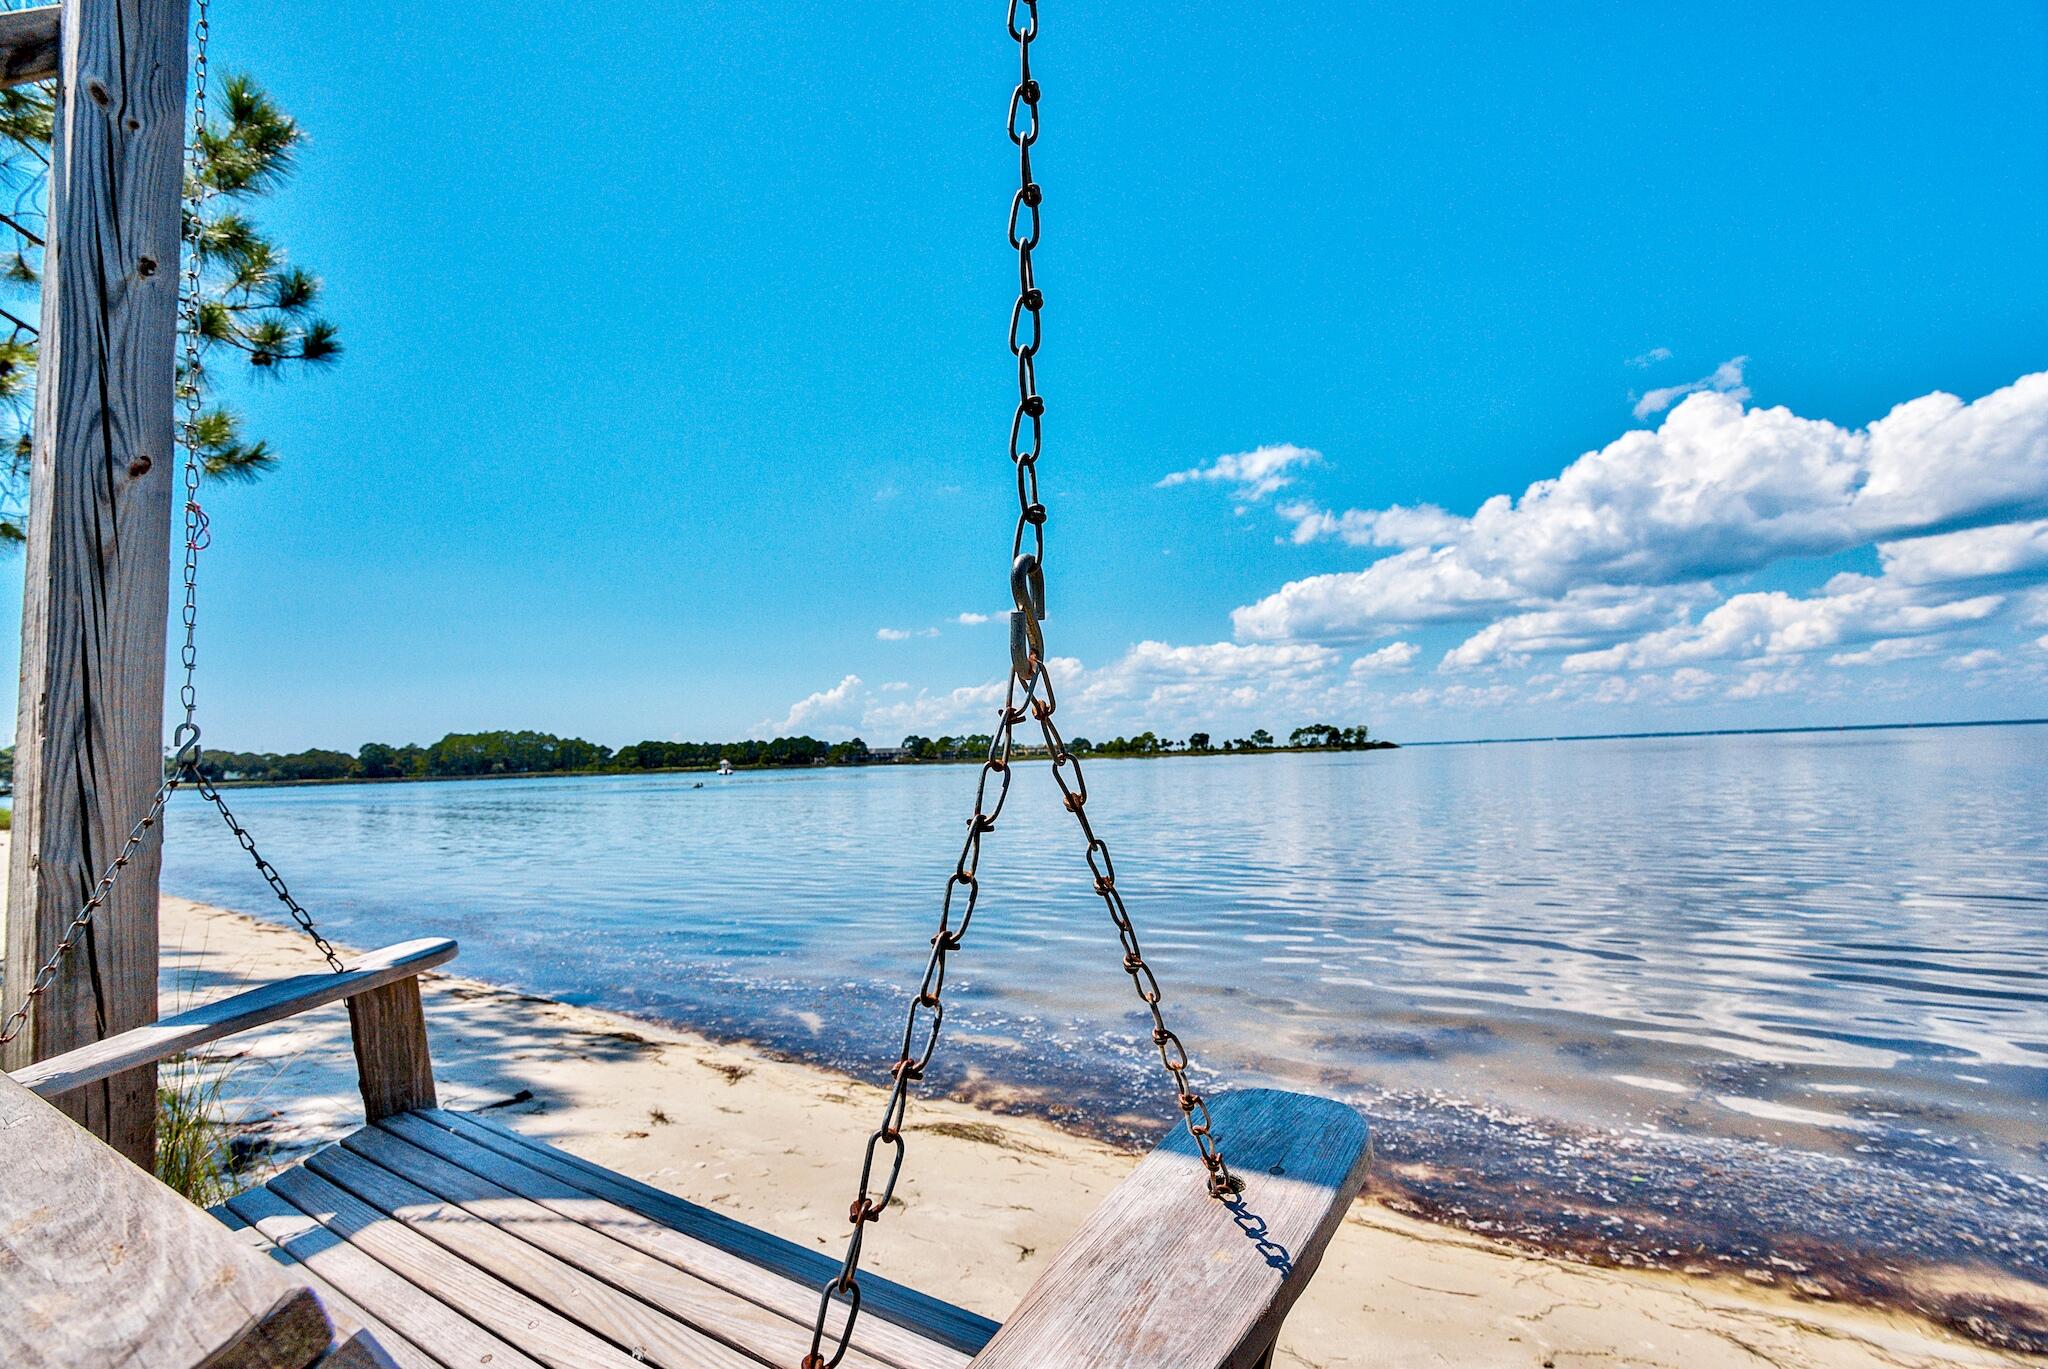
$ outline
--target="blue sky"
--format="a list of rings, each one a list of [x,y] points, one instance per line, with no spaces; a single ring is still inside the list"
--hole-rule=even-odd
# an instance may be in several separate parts
[[[1049,636],[1076,733],[1362,722],[1407,739],[2048,714],[2048,395],[2048,269],[2048,17],[2038,4],[1573,6],[1541,19],[1511,5],[1048,6],[1035,64],[1044,84],[1046,496],[1052,508]],[[332,373],[245,396],[286,464],[256,487],[217,489],[202,611],[208,739],[230,747],[346,746],[490,726],[533,726],[611,742],[797,729],[891,743],[909,731],[986,730],[1006,653],[1000,624],[959,621],[1006,607],[1010,149],[1001,128],[1015,61],[998,5],[553,7],[273,6],[215,0],[216,62],[255,71],[312,132],[297,183],[263,215],[326,286],[350,353]]]

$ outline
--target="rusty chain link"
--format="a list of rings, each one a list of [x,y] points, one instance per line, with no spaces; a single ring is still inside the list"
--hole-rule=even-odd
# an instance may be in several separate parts
[[[22,1000],[0,1027],[0,1047],[12,1041],[25,1027],[35,1002],[45,993],[151,831],[158,827],[172,794],[190,782],[215,808],[289,913],[337,974],[345,968],[334,947],[321,933],[201,769],[200,729],[196,721],[197,579],[199,555],[210,543],[210,522],[197,496],[202,475],[202,292],[204,213],[210,194],[206,164],[208,46],[210,35],[210,0],[197,0],[193,60],[193,114],[186,160],[182,233],[185,249],[177,313],[182,339],[182,366],[173,388],[183,416],[176,426],[183,449],[183,526],[181,683],[179,697],[184,716],[173,733],[173,771],[160,782],[145,811],[70,922],[50,957],[40,966]]]
[[[1079,759],[1071,753],[1052,719],[1058,705],[1050,676],[1041,662],[1038,681],[1041,688],[1031,707],[1044,735],[1053,775],[1068,810],[1074,815],[1086,843],[1085,854],[1097,894],[1103,899],[1124,950],[1123,967],[1152,1019],[1151,1039],[1173,1084],[1186,1129],[1198,1147],[1211,1195],[1223,1199],[1242,1191],[1242,1181],[1230,1171],[1212,1133],[1212,1121],[1204,1098],[1192,1089],[1187,1078],[1190,1058],[1180,1039],[1166,1024],[1161,1006],[1162,992],[1155,974],[1145,960],[1127,907],[1117,884],[1109,845],[1096,833],[1086,812],[1087,790]],[[1065,772],[1071,768],[1071,783]]]
[[[1015,726],[1033,717],[1040,723],[1056,782],[1086,841],[1086,860],[1125,950],[1123,965],[1154,1022],[1151,1038],[1173,1083],[1185,1124],[1201,1153],[1211,1195],[1227,1198],[1243,1188],[1214,1141],[1207,1104],[1189,1085],[1187,1049],[1164,1022],[1159,983],[1145,959],[1114,874],[1109,848],[1089,823],[1082,770],[1052,721],[1056,707],[1042,633],[1046,510],[1040,499],[1037,465],[1042,447],[1044,402],[1037,390],[1035,360],[1041,345],[1042,292],[1036,285],[1033,254],[1040,240],[1042,192],[1031,172],[1041,90],[1031,71],[1031,45],[1038,33],[1037,0],[1009,0],[1007,28],[1020,53],[1020,75],[1009,104],[1008,134],[1019,153],[1019,183],[1010,207],[1007,238],[1018,256],[1018,292],[1009,320],[1009,345],[1017,364],[1018,399],[1010,430],[1010,456],[1015,469],[1018,511],[1012,546],[1010,636],[1011,671],[1000,719],[981,770],[962,853],[946,886],[930,959],[909,1008],[882,1122],[867,1140],[857,1192],[848,1214],[853,1227],[840,1269],[822,1288],[810,1348],[799,1369],[836,1369],[850,1348],[862,1302],[858,1271],[867,1225],[879,1221],[893,1196],[905,1162],[904,1127],[910,1085],[922,1079],[939,1041],[947,956],[961,947],[979,896],[977,870],[983,835],[993,830],[1009,794]],[[845,1307],[845,1320],[835,1334],[827,1330],[834,1305]],[[886,1146],[886,1177],[876,1182],[880,1152]],[[993,806],[987,803],[991,776],[997,781]]]

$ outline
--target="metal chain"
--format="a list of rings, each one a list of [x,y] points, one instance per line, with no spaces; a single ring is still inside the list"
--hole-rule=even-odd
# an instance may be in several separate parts
[[[0,1046],[11,1042],[26,1026],[33,1004],[50,986],[60,967],[116,885],[120,872],[129,864],[150,830],[156,826],[172,793],[185,781],[183,771],[162,780],[144,815],[131,830],[120,851],[102,873],[89,896],[67,927],[52,955],[39,969],[21,1003],[0,1027]]]
[[[206,209],[210,194],[206,160],[209,12],[210,0],[198,0],[195,34],[193,118],[187,155],[184,234],[186,246],[179,305],[183,342],[183,369],[178,394],[184,413],[180,432],[184,448],[184,543],[181,665],[184,673],[179,695],[185,716],[173,736],[180,765],[197,764],[199,731],[196,721],[196,674],[197,578],[199,554],[210,541],[209,521],[197,497],[201,478],[202,369],[202,259]]]
[[[1230,1171],[1212,1133],[1212,1121],[1204,1099],[1188,1082],[1189,1054],[1178,1036],[1166,1024],[1161,1006],[1162,991],[1155,974],[1145,960],[1126,904],[1116,884],[1115,870],[1108,845],[1095,831],[1086,812],[1087,790],[1079,759],[1070,751],[1053,720],[1057,705],[1050,675],[1040,663],[1041,696],[1033,701],[1032,710],[1043,732],[1053,774],[1068,810],[1074,815],[1086,843],[1085,854],[1097,894],[1103,899],[1124,949],[1123,966],[1153,1021],[1151,1038],[1173,1083],[1186,1129],[1197,1146],[1207,1174],[1210,1195],[1225,1199],[1243,1190],[1242,1181]]]
[[[210,522],[197,496],[202,476],[203,361],[202,356],[203,303],[202,284],[205,212],[212,193],[205,144],[207,132],[208,41],[210,36],[210,0],[196,0],[193,118],[188,149],[185,224],[186,251],[180,301],[184,370],[179,390],[183,408],[184,482],[183,640],[181,651],[183,678],[179,694],[185,717],[174,732],[176,777],[189,780],[215,808],[268,885],[335,972],[345,969],[338,953],[317,927],[201,768],[200,730],[196,720],[196,675],[197,577],[199,554],[210,544]]]
[[[217,788],[196,765],[185,772],[200,795],[213,804],[240,845],[251,857],[257,870],[300,928],[312,941],[334,972],[343,972],[344,966],[335,948],[316,927],[311,916],[296,899],[277,870],[259,852],[251,836],[238,820]]]
[[[948,955],[961,948],[981,892],[977,875],[983,835],[992,830],[1008,798],[1012,772],[1011,753],[1015,726],[1028,716],[1035,688],[1012,674],[999,722],[977,780],[974,803],[961,853],[945,886],[938,926],[930,940],[932,950],[917,993],[911,1000],[881,1124],[868,1138],[857,1193],[849,1211],[852,1230],[840,1270],[822,1287],[810,1348],[801,1369],[834,1369],[847,1353],[860,1309],[861,1287],[857,1277],[866,1225],[880,1220],[894,1194],[906,1157],[903,1129],[910,1085],[920,1080],[935,1051],[944,1015],[943,1000]],[[830,1355],[824,1353],[830,1315],[836,1302],[844,1302],[847,1317],[835,1337]],[[876,1186],[878,1150],[889,1148],[886,1177]],[[993,803],[988,802],[991,776],[996,780]],[[919,1046],[920,1021],[927,1023]]]
[[[200,768],[200,731],[196,721],[197,558],[210,541],[210,523],[197,497],[201,475],[201,255],[204,213],[210,194],[205,168],[210,0],[197,0],[193,69],[194,79],[193,118],[187,155],[183,234],[186,251],[177,312],[183,337],[183,373],[177,385],[177,399],[184,412],[178,435],[184,448],[184,547],[180,702],[185,716],[173,733],[173,771],[160,782],[146,810],[67,927],[52,954],[37,971],[24,998],[0,1027],[0,1047],[23,1032],[35,1002],[49,989],[61,967],[90,926],[149,833],[159,825],[172,794],[189,782],[212,802],[267,882],[336,973],[345,969],[335,949],[319,931]]]
[[[881,1124],[868,1138],[857,1193],[848,1215],[853,1227],[840,1270],[822,1287],[810,1348],[800,1369],[836,1369],[848,1352],[862,1303],[858,1269],[867,1225],[879,1221],[893,1196],[905,1162],[903,1131],[910,1085],[922,1079],[936,1048],[943,1016],[942,998],[948,954],[960,949],[979,897],[977,870],[983,836],[993,829],[1009,793],[1015,727],[1033,716],[1043,729],[1056,780],[1087,841],[1087,860],[1125,948],[1124,966],[1153,1018],[1152,1038],[1174,1083],[1185,1124],[1200,1149],[1211,1193],[1224,1198],[1242,1189],[1214,1142],[1207,1106],[1185,1077],[1190,1062],[1181,1041],[1165,1024],[1158,981],[1144,959],[1104,841],[1095,834],[1085,812],[1086,783],[1052,720],[1056,706],[1045,664],[1044,506],[1040,500],[1037,472],[1045,404],[1036,387],[1035,358],[1040,349],[1043,296],[1036,283],[1032,256],[1040,238],[1042,191],[1033,178],[1031,151],[1037,139],[1040,87],[1030,72],[1031,45],[1038,33],[1037,0],[1010,0],[1007,27],[1020,51],[1020,74],[1009,105],[1008,135],[1019,151],[1019,184],[1010,208],[1008,238],[1018,257],[1019,288],[1009,323],[1009,346],[1017,362],[1018,400],[1010,431],[1010,456],[1015,468],[1018,509],[1012,548],[1011,672],[1000,720],[978,780],[967,837],[948,883],[924,976],[911,1002]],[[835,1334],[827,1324],[837,1303],[845,1306],[845,1320]],[[886,1176],[877,1187],[878,1151],[888,1148]],[[998,780],[993,804],[987,802],[991,775]],[[958,923],[953,922],[956,895],[963,900]]]

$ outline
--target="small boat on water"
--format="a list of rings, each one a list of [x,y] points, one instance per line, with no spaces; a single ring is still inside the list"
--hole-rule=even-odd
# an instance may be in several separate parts
[[[718,768],[717,773],[721,776],[729,776],[735,773],[732,763],[726,759],[721,759]]]

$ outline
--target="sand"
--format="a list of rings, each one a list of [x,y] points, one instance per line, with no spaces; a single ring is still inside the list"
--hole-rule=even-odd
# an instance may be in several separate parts
[[[760,1227],[837,1252],[861,1142],[878,1115],[881,1091],[832,1073],[635,1019],[553,1002],[453,975],[432,976],[424,996],[443,1102],[480,1109],[531,1135]],[[1361,1202],[1346,1221],[1281,1339],[1280,1366],[1683,1366],[1864,1366],[2041,1364],[1976,1344],[1908,1315],[1839,1304],[1734,1279],[1597,1268],[1522,1251]],[[999,1319],[1068,1235],[1135,1162],[1135,1155],[1037,1123],[938,1099],[913,1107],[903,1212],[869,1239],[867,1266]],[[255,1170],[288,1161],[352,1128],[360,1116],[344,1011],[338,1006],[218,1044],[208,1057],[226,1067],[222,1103],[250,1140],[267,1147]],[[168,897],[164,904],[164,1012],[191,1006],[247,983],[319,967],[297,933],[235,913]]]

